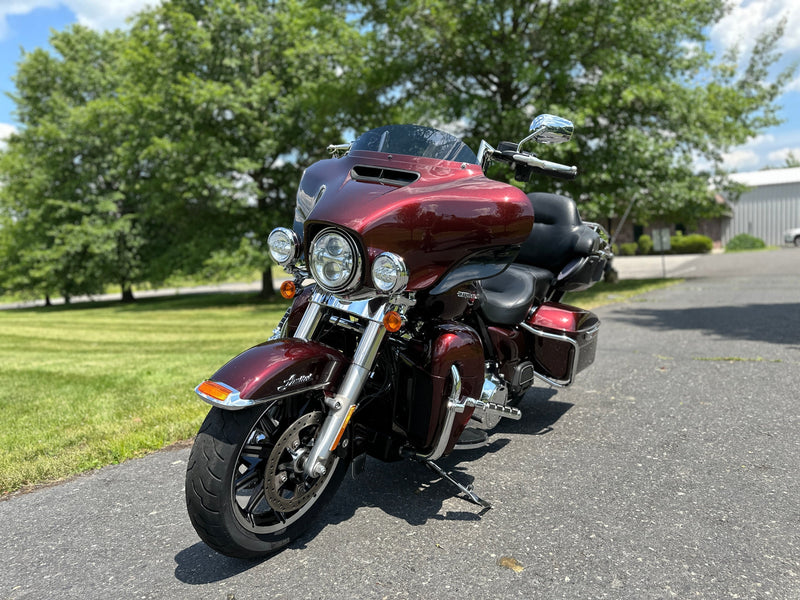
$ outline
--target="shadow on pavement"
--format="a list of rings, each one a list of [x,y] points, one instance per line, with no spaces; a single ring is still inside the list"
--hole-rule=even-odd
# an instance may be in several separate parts
[[[224,580],[242,573],[259,564],[263,560],[248,560],[232,558],[219,554],[202,542],[198,542],[175,555],[176,566],[175,571],[175,577],[182,582],[191,585],[203,585]]]
[[[302,537],[289,545],[286,549],[301,549],[326,527],[348,521],[360,507],[374,507],[415,527],[432,520],[479,521],[486,509],[470,502],[461,496],[463,502],[457,510],[442,511],[445,501],[459,494],[458,489],[417,462],[409,460],[387,463],[372,459],[368,459],[365,473],[355,480],[348,476],[318,519]],[[463,485],[468,486],[474,484],[474,477],[468,473],[467,463],[502,450],[512,441],[506,435],[543,435],[551,431],[554,424],[574,405],[550,400],[557,393],[554,389],[534,388],[526,394],[520,405],[524,415],[520,421],[503,420],[490,434],[490,444],[475,450],[454,452],[436,462]],[[175,577],[182,582],[192,585],[208,584],[238,575],[264,561],[251,561],[229,558],[218,554],[203,543],[199,542],[175,555]],[[476,492],[482,492],[479,481]]]
[[[800,348],[800,303],[786,303],[784,304],[752,304],[741,306],[723,306],[671,309],[627,308],[625,317],[628,322],[641,327],[657,329],[661,331],[674,330],[696,330],[724,338],[794,345]]]

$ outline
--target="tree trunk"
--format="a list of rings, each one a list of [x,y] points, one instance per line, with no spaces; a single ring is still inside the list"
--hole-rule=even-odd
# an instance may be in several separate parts
[[[132,289],[132,286],[129,284],[122,284],[122,293],[121,302],[127,303],[134,302],[135,300]]]
[[[262,288],[260,294],[261,298],[270,298],[275,295],[275,291],[274,284],[272,276],[272,271],[270,267],[262,271]]]
[[[49,294],[46,294],[45,299],[45,306],[49,307],[52,306],[52,302],[50,297]]]

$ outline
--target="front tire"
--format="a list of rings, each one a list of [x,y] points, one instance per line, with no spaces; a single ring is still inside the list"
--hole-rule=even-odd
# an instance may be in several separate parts
[[[331,498],[345,476],[347,461],[333,454],[328,461],[326,475],[310,480],[302,474],[302,461],[324,420],[322,401],[305,398],[292,398],[237,411],[212,408],[197,435],[188,462],[185,487],[187,508],[192,524],[202,540],[217,552],[236,558],[260,558],[277,551],[302,535]]]

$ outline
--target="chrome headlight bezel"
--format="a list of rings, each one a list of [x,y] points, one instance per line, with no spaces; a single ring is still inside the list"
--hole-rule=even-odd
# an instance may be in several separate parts
[[[272,230],[269,235],[267,240],[270,256],[275,262],[282,266],[286,266],[296,262],[300,255],[301,251],[301,243],[299,237],[293,230],[283,227],[279,227]]]
[[[310,246],[308,258],[309,273],[324,290],[335,293],[342,293],[351,291],[360,284],[363,262],[359,246],[351,236],[337,228],[329,227],[319,232],[314,238]],[[339,241],[343,250],[338,254],[350,254],[341,258],[337,255],[323,249],[323,245],[329,247],[333,241]],[[342,269],[342,274],[336,279],[331,278],[326,271],[328,267]]]
[[[408,283],[409,277],[408,271],[402,257],[390,252],[384,252],[375,258],[372,265],[371,274],[374,287],[378,292],[386,294],[397,294],[405,290]]]

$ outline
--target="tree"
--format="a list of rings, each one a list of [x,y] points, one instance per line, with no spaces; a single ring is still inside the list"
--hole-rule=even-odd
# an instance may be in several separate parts
[[[131,258],[138,243],[138,234],[128,216],[120,213],[120,196],[107,182],[106,172],[112,143],[92,127],[89,105],[113,92],[116,84],[116,51],[121,40],[119,32],[99,34],[79,25],[50,37],[56,55],[40,49],[24,54],[15,75],[17,115],[22,127],[9,141],[0,161],[0,214],[3,221],[2,237],[3,287],[28,294],[63,295],[68,302],[73,294],[101,292],[108,281],[117,281],[125,288],[135,270]]]
[[[574,120],[577,134],[573,143],[536,150],[550,160],[578,165],[581,175],[574,184],[538,178],[534,185],[563,191],[578,200],[585,217],[596,219],[621,214],[632,198],[637,197],[634,216],[640,222],[668,218],[695,219],[716,210],[707,180],[714,178],[717,192],[728,185],[721,168],[722,152],[778,121],[775,100],[792,74],[791,68],[772,78],[768,74],[778,57],[775,50],[784,26],[762,34],[742,70],[734,52],[717,58],[709,51],[708,31],[727,11],[723,0],[656,2],[547,1],[415,0],[400,3],[393,0],[366,0],[353,5],[365,26],[381,32],[383,58],[394,72],[402,74],[402,83],[395,88],[395,99],[420,121],[457,126],[474,148],[482,137],[490,141],[521,139],[523,124],[537,113],[552,112]],[[700,158],[713,165],[712,172],[698,173],[695,166]]]
[[[377,108],[374,78],[363,50],[368,35],[357,31],[344,11],[327,11],[310,2],[172,0],[137,16],[130,31],[98,34],[77,25],[51,37],[54,53],[38,50],[24,55],[19,65],[14,98],[21,127],[0,167],[0,180],[7,184],[0,194],[4,259],[15,264],[3,285],[48,294],[92,293],[110,282],[121,284],[124,299],[132,299],[132,286],[141,282],[160,282],[175,273],[193,274],[237,260],[258,264],[264,271],[264,291],[273,291],[264,239],[274,224],[291,222],[295,191],[304,165],[324,156],[325,147]]]
[[[150,199],[147,226],[161,232],[143,250],[148,256],[151,280],[175,271],[196,272],[225,252],[248,257],[260,256],[264,275],[264,292],[273,293],[265,243],[267,234],[275,225],[291,223],[297,185],[304,165],[323,157],[327,144],[340,139],[345,128],[359,125],[359,115],[368,113],[372,98],[363,50],[364,36],[348,23],[346,13],[322,10],[309,2],[255,0],[251,2],[174,0],[137,17],[125,56],[126,84],[120,91],[120,102],[125,105],[137,130],[123,146],[123,153],[134,162],[129,168],[144,174],[137,183]],[[242,249],[242,239],[247,240],[256,253]]]

